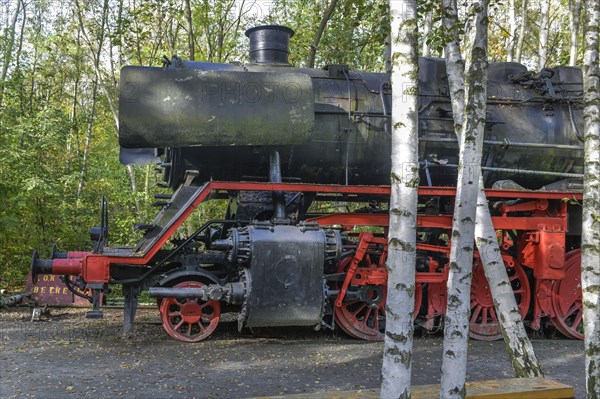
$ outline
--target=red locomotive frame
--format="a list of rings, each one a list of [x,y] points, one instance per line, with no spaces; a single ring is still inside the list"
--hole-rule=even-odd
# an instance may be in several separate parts
[[[541,329],[541,319],[547,315],[558,331],[570,338],[582,339],[581,315],[580,254],[576,243],[567,243],[568,217],[568,200],[582,200],[582,193],[542,191],[526,191],[487,189],[487,198],[496,203],[493,221],[522,317],[530,319],[530,328]],[[243,191],[276,191],[330,195],[364,196],[386,200],[390,194],[390,186],[346,186],[314,184],[238,182],[212,181],[198,187],[189,205],[176,215],[166,229],[143,252],[120,255],[118,251],[106,251],[102,254],[79,252],[73,252],[63,259],[53,259],[51,265],[53,274],[81,276],[89,284],[109,284],[111,265],[147,265],[183,223],[201,203],[217,193]],[[337,273],[345,273],[344,281],[339,283],[339,293],[334,301],[336,323],[351,335],[361,339],[376,340],[383,338],[377,325],[367,325],[367,319],[373,320],[371,312],[384,317],[385,299],[376,306],[366,308],[343,300],[348,286],[380,286],[379,295],[385,292],[387,277],[386,266],[388,213],[334,213],[310,217],[306,220],[324,226],[338,225],[349,231],[356,226],[374,226],[383,228],[384,234],[360,233],[356,238],[357,246],[353,256],[340,260],[337,266]],[[420,316],[421,324],[428,329],[434,328],[436,319],[445,312],[445,287],[449,267],[429,257],[428,270],[416,272],[417,291],[415,297],[415,314]],[[498,339],[500,335],[492,300],[477,252],[474,259],[473,284],[471,295],[471,337],[484,340]],[[436,214],[419,214],[416,221],[420,229],[451,232],[452,212]],[[419,187],[419,196],[453,200],[456,191],[454,187]],[[416,249],[429,254],[448,255],[449,242],[434,244],[420,241]],[[376,254],[371,250],[378,247]]]

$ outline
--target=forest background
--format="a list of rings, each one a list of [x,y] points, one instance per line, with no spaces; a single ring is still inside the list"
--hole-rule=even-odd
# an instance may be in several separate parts
[[[119,69],[126,65],[160,66],[164,56],[178,55],[182,58],[214,62],[247,61],[248,41],[243,31],[258,24],[279,24],[291,27],[296,33],[291,40],[291,64],[303,67],[345,63],[353,70],[382,72],[385,68],[384,48],[389,29],[388,1],[382,0],[0,0],[0,289],[21,290],[30,265],[32,248],[40,248],[42,257],[47,257],[53,244],[63,250],[90,250],[89,227],[99,223],[100,198],[104,195],[110,200],[110,244],[133,244],[142,234],[133,228],[135,223],[151,222],[158,209],[152,206],[154,193],[167,192],[160,186],[162,178],[153,165],[126,167],[119,163],[118,128]],[[582,59],[581,0],[501,0],[493,2],[490,17],[489,57],[491,62],[518,61],[536,71],[545,66],[580,64]],[[440,0],[418,1],[421,55],[442,56]],[[205,220],[219,210],[221,205],[208,203],[201,208],[190,222]],[[459,2],[463,18],[465,5]]]

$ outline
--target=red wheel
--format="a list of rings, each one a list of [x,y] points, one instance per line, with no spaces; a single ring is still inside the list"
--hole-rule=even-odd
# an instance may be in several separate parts
[[[567,337],[581,340],[584,338],[582,318],[583,318],[581,276],[581,257],[580,250],[577,249],[566,254],[565,259],[565,275],[563,279],[554,282],[552,292],[552,305],[556,315],[550,319],[557,330]]]
[[[471,294],[471,310],[469,332],[470,337],[477,340],[490,341],[502,339],[501,329],[495,311],[493,300],[481,260],[477,258],[474,260],[473,267]],[[526,273],[521,265],[511,260],[510,264],[505,264],[510,283],[511,283],[521,318],[525,317],[529,308],[531,299],[531,294],[529,282]]]
[[[208,337],[216,328],[219,322],[220,316],[220,303],[216,301],[203,302],[197,299],[185,299],[163,298],[159,306],[163,328],[170,336],[178,340],[186,342],[198,342]],[[186,281],[173,286],[177,288],[197,288],[206,285],[197,281]]]
[[[345,332],[352,337],[369,341],[380,341],[384,339],[385,329],[385,308],[387,289],[387,281],[384,285],[371,286],[373,289],[369,292],[370,300],[366,301],[357,300],[353,301],[343,302],[341,307],[335,307],[335,319],[338,326]],[[422,301],[422,289],[420,284],[417,283],[415,293],[415,308],[414,317],[416,317]],[[352,255],[344,258],[338,263],[337,272],[342,273],[346,272],[352,260]],[[363,260],[359,263],[357,273],[360,268],[375,268],[379,267],[377,263],[371,262],[370,255],[367,254]]]

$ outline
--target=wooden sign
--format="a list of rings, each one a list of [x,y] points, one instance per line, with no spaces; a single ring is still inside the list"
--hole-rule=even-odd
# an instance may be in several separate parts
[[[31,292],[30,301],[34,301],[41,305],[62,306],[67,306],[84,307],[91,306],[89,301],[73,294],[62,281],[58,275],[39,275],[37,284],[32,283],[31,272],[26,279],[25,292]],[[76,291],[80,291],[77,287]]]

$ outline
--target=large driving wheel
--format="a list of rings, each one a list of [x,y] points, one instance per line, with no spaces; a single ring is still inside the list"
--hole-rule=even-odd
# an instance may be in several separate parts
[[[469,329],[469,336],[474,339],[479,340],[490,341],[502,339],[501,329],[495,311],[493,299],[481,260],[476,258],[473,264],[473,268],[471,294],[471,311]],[[508,262],[505,261],[506,268],[510,283],[513,289],[518,309],[522,319],[525,317],[528,311],[531,299],[531,293],[528,278],[522,266],[512,259]]]
[[[581,254],[579,249],[566,253],[565,260],[565,275],[562,280],[558,280],[553,283],[552,294],[552,303],[555,314],[555,316],[550,319],[557,330],[567,337],[581,340],[584,338],[583,325],[582,291],[581,282]]]
[[[170,298],[163,298],[159,306],[163,328],[172,337],[178,340],[186,342],[198,342],[210,336],[216,329],[220,319],[220,303],[217,301],[212,301],[204,302],[195,298],[182,299]],[[186,281],[173,286],[176,288],[198,288],[206,285],[197,281]]]
[[[338,326],[344,331],[352,337],[369,341],[380,341],[384,339],[385,331],[385,309],[387,289],[387,280],[383,285],[361,286],[361,289],[367,289],[369,300],[344,301],[341,306],[335,308],[335,319]],[[364,258],[358,265],[357,274],[366,271],[365,269],[380,268],[384,267],[385,262],[372,262],[371,255],[366,254]],[[346,273],[353,259],[352,255],[339,260],[337,267],[337,273]],[[414,316],[416,316],[421,306],[422,296],[422,287],[417,283],[415,293],[415,307]],[[359,288],[350,285],[349,290]]]

